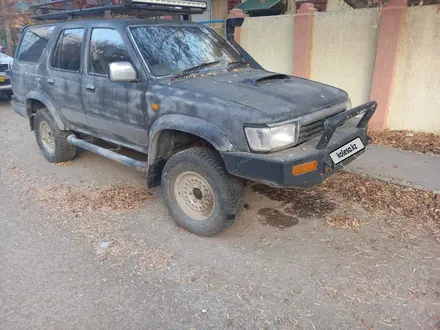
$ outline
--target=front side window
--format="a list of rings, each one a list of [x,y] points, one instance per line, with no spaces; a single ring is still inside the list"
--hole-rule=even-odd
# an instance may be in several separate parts
[[[127,49],[120,35],[116,30],[105,28],[94,28],[92,32],[90,44],[89,73],[106,76],[108,76],[109,68],[109,64],[113,62],[130,61]]]
[[[26,30],[16,57],[18,61],[23,61],[35,63],[38,62],[42,54],[48,43],[54,29],[54,26],[35,26],[37,27],[32,27]]]
[[[51,65],[54,68],[70,71],[79,72],[81,65],[81,52],[83,40],[84,32],[84,28],[77,28],[73,29],[66,29],[61,33],[59,37],[52,56]]]
[[[239,55],[222,39],[216,34],[207,28],[199,27],[165,26],[140,26],[131,28],[132,35],[142,55],[153,73],[157,76],[173,75],[201,64],[210,63],[226,64],[240,59]]]

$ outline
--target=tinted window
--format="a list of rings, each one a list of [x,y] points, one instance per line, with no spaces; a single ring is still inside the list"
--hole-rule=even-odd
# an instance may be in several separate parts
[[[90,47],[89,73],[91,73],[108,76],[109,64],[113,62],[124,61],[130,61],[130,59],[125,45],[119,33],[115,30],[111,29],[95,28],[92,32]]]
[[[26,30],[16,57],[20,61],[34,62],[37,63],[43,51],[47,45],[54,28],[54,26],[41,26],[39,27],[32,27]]]
[[[81,63],[81,49],[83,40],[84,28],[79,28],[77,29],[67,29],[62,32],[58,40],[52,57],[51,66],[54,68],[71,71],[79,71]]]
[[[217,34],[206,28],[173,26],[142,26],[140,27],[133,27],[131,30],[133,37],[142,55],[155,75],[159,76],[179,73],[183,70],[205,63],[219,61],[217,68],[222,65],[239,60],[238,54],[222,39]]]

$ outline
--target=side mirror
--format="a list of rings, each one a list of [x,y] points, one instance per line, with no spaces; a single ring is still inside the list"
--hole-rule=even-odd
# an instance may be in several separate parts
[[[118,82],[130,82],[137,81],[137,74],[133,66],[130,62],[114,62],[109,64],[109,78],[111,81]]]
[[[232,37],[234,36],[235,28],[236,27],[241,27],[244,21],[244,18],[240,17],[235,17],[233,18],[227,18],[226,21],[226,32],[227,40]]]

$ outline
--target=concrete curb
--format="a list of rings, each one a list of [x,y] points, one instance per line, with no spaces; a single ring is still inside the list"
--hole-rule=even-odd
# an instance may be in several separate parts
[[[440,155],[422,154],[416,153],[393,148],[388,148],[379,146],[371,145],[363,155],[348,165],[346,169],[351,172],[363,174],[373,178],[390,182],[404,186],[432,191],[440,193]]]

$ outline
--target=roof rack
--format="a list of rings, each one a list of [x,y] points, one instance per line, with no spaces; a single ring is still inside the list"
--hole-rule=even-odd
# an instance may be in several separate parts
[[[113,14],[140,17],[156,17],[170,15],[183,15],[184,19],[188,19],[188,15],[195,14],[202,14],[207,8],[207,4],[205,1],[193,0],[55,0],[37,4],[30,6],[34,12],[32,18],[39,21],[44,20],[69,20],[78,17],[109,17]]]

